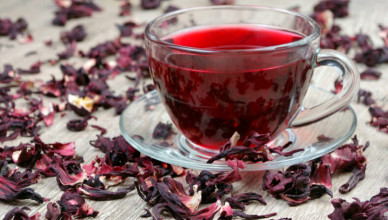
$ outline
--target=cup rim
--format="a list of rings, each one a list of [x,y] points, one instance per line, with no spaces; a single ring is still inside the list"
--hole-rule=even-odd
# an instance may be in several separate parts
[[[172,49],[181,51],[185,52],[205,54],[226,53],[239,53],[279,51],[280,50],[288,49],[304,45],[306,45],[316,39],[320,36],[320,28],[318,24],[310,17],[306,15],[296,12],[278,8],[265,6],[249,5],[225,5],[221,6],[207,6],[197,7],[182,9],[165,14],[155,18],[148,23],[145,29],[145,37],[152,42],[165,46]],[[178,45],[161,39],[151,33],[151,29],[154,24],[159,21],[167,19],[190,11],[213,10],[223,10],[225,9],[248,9],[263,10],[279,12],[288,14],[300,17],[308,21],[314,28],[313,32],[309,35],[299,40],[293,42],[277,45],[265,47],[256,48],[252,49],[242,49],[220,50],[209,50],[205,49]]]

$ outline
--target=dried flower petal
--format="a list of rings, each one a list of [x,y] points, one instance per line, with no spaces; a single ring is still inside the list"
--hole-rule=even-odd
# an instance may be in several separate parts
[[[226,200],[225,201],[229,203],[232,208],[237,209],[245,210],[245,206],[249,204],[251,200],[252,201],[257,201],[263,204],[264,205],[266,205],[266,203],[262,196],[256,193],[252,192],[247,192],[249,193],[245,193],[237,195],[232,197],[226,198]]]
[[[387,188],[381,188],[379,194],[372,197],[370,201],[361,202],[358,198],[354,198],[355,202],[350,203],[342,199],[333,199],[331,202],[334,207],[334,212],[328,215],[329,219],[335,220],[346,219],[386,219],[385,214],[388,210],[387,206],[388,190]]]
[[[0,36],[7,36],[12,40],[14,40],[19,36],[25,33],[27,29],[28,25],[25,19],[23,18],[19,18],[14,22],[13,23],[10,19],[4,18],[5,19],[0,19]]]
[[[73,41],[73,42],[67,45],[65,50],[64,51],[57,54],[58,58],[61,60],[69,59],[69,58],[73,56],[77,48],[75,41]]]
[[[0,177],[0,200],[8,202],[11,201],[18,199],[30,199],[34,200],[39,203],[43,203],[44,199],[32,189],[30,188],[21,188],[12,181],[9,180],[3,177]]]
[[[160,122],[159,122],[154,129],[152,136],[153,138],[157,139],[161,139],[165,140],[172,132],[172,124],[167,124]]]
[[[349,13],[348,8],[350,0],[321,0],[318,4],[314,6],[314,11],[317,12],[328,10],[332,11],[334,13],[335,17],[344,17],[348,16]]]
[[[352,190],[357,184],[357,183],[365,178],[366,164],[363,167],[359,168],[355,168],[352,175],[346,183],[341,186],[339,190],[341,194],[342,193],[346,193]]]
[[[58,203],[61,207],[62,212],[74,215],[77,217],[86,217],[90,216],[91,217],[95,217],[98,213],[99,212],[93,210],[85,201],[83,197],[76,193],[66,192],[64,192],[61,197],[60,201],[58,201]]]
[[[194,195],[190,196],[185,192],[183,186],[180,182],[176,181],[171,178],[164,178],[163,181],[166,185],[171,193],[178,195],[179,198],[186,207],[192,212],[193,212],[197,211],[202,199],[201,193],[202,192],[197,190],[197,186],[193,186]]]
[[[118,29],[119,27],[120,32],[120,36],[122,37],[131,36],[133,32],[133,28],[138,26],[137,24],[131,21],[128,21],[121,25],[117,25]]]
[[[210,0],[213,5],[233,5],[235,2],[235,0]]]
[[[360,74],[361,79],[374,80],[376,80],[380,78],[382,73],[381,72],[371,68],[369,68],[367,69]]]
[[[93,200],[104,201],[111,200],[120,199],[126,196],[128,192],[132,191],[134,189],[123,188],[119,189],[115,192],[113,192],[101,189],[98,189],[84,184],[76,190],[82,195],[84,195],[88,198]]]
[[[271,217],[276,215],[277,214],[276,212],[262,215],[252,215],[244,213],[240,211],[235,210],[233,213],[234,218],[235,217],[238,217],[246,219],[261,219]]]
[[[91,16],[93,12],[97,11],[101,11],[101,7],[100,9],[96,4],[94,4],[92,0],[86,0],[80,1],[76,0],[72,0],[62,5],[63,1],[56,1],[57,5],[59,6],[59,8],[55,13],[55,17],[52,21],[53,25],[64,26],[67,22],[68,20],[76,18],[86,17]]]
[[[161,3],[161,0],[141,0],[141,7],[144,9],[154,9],[159,7]]]
[[[220,214],[220,218],[219,216],[218,220],[231,220],[233,217],[233,211],[229,203],[226,201],[224,205],[224,206],[221,207]]]
[[[290,166],[285,172],[278,171],[274,172],[266,171],[263,180],[262,187],[276,198],[281,198],[287,201],[289,205],[298,205],[303,203],[311,199],[317,198],[323,195],[323,193],[319,194],[318,193],[312,194],[315,196],[310,196],[312,190],[317,185],[310,184],[311,171],[311,167],[305,164],[298,164]],[[331,191],[323,185],[319,187],[324,189],[324,192],[332,196]]]
[[[42,63],[39,61],[35,63],[30,67],[30,69],[29,70],[19,69],[18,68],[18,73],[21,74],[35,74],[40,73],[40,67]]]
[[[58,185],[62,190],[65,190],[69,188],[74,187],[77,185],[82,183],[86,177],[86,175],[80,167],[75,167],[77,166],[77,162],[73,161],[68,161],[70,162],[68,166],[65,166],[69,163],[65,161],[63,162],[59,160],[54,160],[56,161],[52,164],[52,168],[55,172]]]
[[[384,27],[384,26],[380,24],[379,26],[380,30],[381,30],[379,35],[382,39],[384,42],[384,46],[387,47],[388,47],[388,27]]]
[[[375,103],[375,101],[372,97],[372,93],[369,91],[363,89],[359,89],[358,94],[357,102],[359,103],[363,103],[364,105],[369,106]]]
[[[356,135],[353,139],[352,137],[353,143],[351,144],[346,144],[340,147],[333,152],[329,154],[324,155],[321,159],[323,164],[326,164],[330,166],[330,172],[333,173],[338,170],[353,170],[353,168],[359,168],[363,167],[366,162],[366,158],[363,155],[363,150],[364,146],[362,145],[358,145],[358,141]],[[368,142],[364,145],[369,145]]]
[[[27,207],[18,208],[20,207],[16,207],[14,208],[8,212],[6,214],[3,219],[4,220],[30,220],[30,218],[26,212],[24,211],[30,211],[31,209]]]
[[[60,218],[61,211],[60,210],[57,204],[50,202],[47,205],[47,211],[45,215],[45,218],[49,220],[56,220]]]
[[[120,11],[119,16],[127,16],[131,14],[132,5],[131,4],[129,1],[130,0],[122,0],[120,4]]]
[[[96,104],[97,100],[100,97],[96,96],[92,97],[87,96],[83,97],[77,96],[79,95],[68,94],[67,96],[67,100],[70,105],[75,112],[76,113],[81,116],[85,116],[90,114],[90,113],[94,111],[95,107],[93,106]]]
[[[60,37],[61,41],[65,44],[72,43],[73,41],[80,42],[84,40],[87,35],[85,29],[83,25],[76,25],[71,31],[67,32],[61,32]]]

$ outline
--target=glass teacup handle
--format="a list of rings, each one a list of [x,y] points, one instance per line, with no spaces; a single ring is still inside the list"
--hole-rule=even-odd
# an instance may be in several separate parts
[[[291,120],[289,127],[297,127],[307,125],[315,122],[331,115],[342,109],[347,106],[351,102],[358,92],[359,88],[359,84],[360,78],[358,70],[353,61],[343,54],[334,50],[327,49],[317,50],[316,57],[316,67],[323,66],[329,66],[334,67],[338,70],[342,77],[343,85],[342,90],[337,94],[326,101],[316,106],[310,108],[306,108],[301,106],[298,111]]]

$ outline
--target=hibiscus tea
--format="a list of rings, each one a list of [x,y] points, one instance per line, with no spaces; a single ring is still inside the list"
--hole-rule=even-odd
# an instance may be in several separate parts
[[[217,149],[226,142],[237,131],[241,136],[240,142],[247,137],[256,133],[263,134],[269,134],[274,138],[286,128],[291,118],[298,108],[306,92],[311,76],[311,57],[307,53],[307,46],[287,49],[287,44],[303,39],[303,35],[285,30],[270,28],[258,25],[240,24],[242,25],[224,25],[193,28],[168,35],[163,40],[172,44],[174,49],[168,51],[155,49],[152,53],[159,53],[159,59],[149,55],[150,66],[153,78],[163,103],[172,120],[185,137],[195,144],[212,149]],[[282,49],[274,48],[280,45],[286,47]],[[180,51],[179,46],[187,49]]]

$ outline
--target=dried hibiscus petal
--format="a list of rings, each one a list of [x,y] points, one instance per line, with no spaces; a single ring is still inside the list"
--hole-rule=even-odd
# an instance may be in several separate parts
[[[368,141],[365,145],[359,145],[358,141],[356,136],[352,138],[353,144],[346,144],[340,147],[333,152],[329,154],[324,155],[321,159],[322,163],[330,166],[330,172],[333,173],[338,170],[353,170],[353,168],[359,168],[363,167],[366,162],[366,159],[363,154],[363,148],[369,145]]]
[[[196,220],[209,219],[213,219],[214,217],[221,208],[221,202],[220,200],[216,200],[218,201],[214,203],[209,206],[198,211],[194,213],[194,214],[190,219]]]
[[[253,215],[247,214],[243,212],[235,210],[233,213],[234,218],[235,217],[239,217],[245,219],[261,219],[271,217],[276,215],[277,214],[276,212],[262,215]]]
[[[344,17],[348,16],[349,13],[348,8],[350,0],[321,0],[318,4],[314,6],[314,11],[316,12],[320,12],[325,10],[329,10],[332,11],[336,18],[337,17]]]
[[[132,5],[131,4],[129,1],[130,0],[122,0],[120,4],[120,11],[119,16],[127,16],[131,14]]]
[[[191,213],[197,211],[202,199],[201,192],[197,190],[197,186],[193,186],[193,188],[194,194],[190,196],[186,193],[181,183],[172,179],[173,178],[167,178],[167,177],[163,179],[163,183],[167,186],[169,191],[173,194],[176,194],[185,206],[190,209]]]
[[[276,198],[281,198],[287,201],[289,205],[298,205],[303,203],[311,199],[318,198],[317,196],[322,196],[323,194],[314,193],[314,196],[310,196],[312,189],[314,189],[315,185],[310,185],[311,167],[305,164],[298,164],[291,166],[284,172],[278,171],[274,172],[266,171],[264,176],[262,185],[263,189],[267,191]],[[325,189],[324,192],[332,196],[331,191],[323,185],[321,188]]]
[[[375,101],[372,97],[372,93],[369,91],[363,89],[359,89],[358,94],[357,102],[359,103],[363,103],[364,105],[369,106],[375,103]]]
[[[365,178],[366,163],[366,159],[363,155],[364,150],[369,147],[369,141],[364,145],[359,145],[358,141],[356,136],[352,138],[353,142],[352,144],[346,144],[340,147],[333,152],[329,154],[324,155],[321,159],[322,164],[320,165],[325,167],[328,166],[331,174],[337,171],[346,171],[353,170],[353,174],[350,178],[347,183],[346,183],[341,186],[339,191],[342,193],[348,192],[354,188],[359,181]]]
[[[63,5],[63,1],[56,1],[56,3],[59,7],[59,8],[55,13],[55,18],[51,21],[55,25],[64,26],[67,22],[68,20],[76,18],[91,16],[93,12],[97,11],[101,11],[101,8],[96,5],[92,0],[82,0],[84,1],[76,0],[70,0],[72,1],[68,1],[64,4]]]
[[[69,58],[73,56],[77,48],[76,44],[73,40],[73,42],[67,45],[65,50],[64,51],[57,54],[58,58],[61,60],[69,59]]]
[[[154,129],[152,136],[153,138],[157,139],[161,139],[165,140],[172,132],[172,124],[167,123],[167,124],[160,122],[159,122]]]
[[[54,171],[55,171],[56,175],[57,182],[59,187],[63,190],[73,187],[82,183],[86,177],[86,175],[83,171],[79,166],[78,162],[74,161],[63,161],[56,159],[55,159],[51,166]]]
[[[159,7],[161,3],[162,0],[141,0],[141,7],[144,9],[154,9]]]
[[[126,141],[123,136],[119,136],[112,139],[103,137],[102,136],[98,136],[97,140],[93,141],[90,142],[92,146],[93,146],[99,149],[106,154],[106,159],[107,157],[108,161],[114,165],[122,165],[129,161],[130,162],[136,161],[135,160],[135,159],[140,157],[140,153],[136,150],[127,142]]]
[[[138,26],[137,24],[131,21],[128,21],[121,25],[117,25],[119,29],[120,33],[121,38],[122,37],[131,36],[133,32],[133,28]]]
[[[235,0],[210,0],[213,5],[231,5],[235,3]]]
[[[78,119],[70,120],[67,124],[66,126],[68,130],[73,131],[82,131],[86,128],[88,124],[88,120],[92,119],[90,118],[96,118],[91,116],[87,116],[82,119]]]
[[[67,32],[63,32],[60,34],[60,38],[62,42],[66,44],[71,43],[74,41],[79,42],[84,40],[87,35],[85,29],[83,25],[76,25],[71,31]]]
[[[382,73],[381,72],[371,68],[369,68],[367,69],[360,74],[361,79],[374,80],[376,80],[380,78]]]
[[[14,22],[13,23],[10,19],[4,18],[5,19],[0,19],[0,36],[7,36],[12,40],[16,39],[18,35],[24,34],[28,26],[28,24],[24,18],[19,18]]]
[[[93,112],[95,108],[95,104],[96,104],[99,98],[98,96],[88,97],[90,96],[84,96],[84,97],[76,95],[77,94],[68,94],[67,96],[67,100],[71,107],[74,111],[77,114],[81,116],[86,116]]]
[[[62,212],[70,214],[75,215],[75,217],[93,217],[97,216],[98,212],[93,210],[85,201],[85,199],[80,195],[76,193],[66,192],[65,191],[58,202],[58,203],[61,207]]]
[[[104,201],[111,200],[120,199],[126,196],[128,192],[132,191],[134,189],[127,188],[123,188],[119,189],[115,192],[113,192],[102,189],[95,188],[84,184],[82,186],[77,189],[77,190],[81,195],[85,195],[88,198],[94,200]]]
[[[339,190],[341,194],[342,193],[346,193],[350,191],[357,185],[359,181],[363,180],[365,178],[366,164],[363,167],[359,168],[355,168],[352,175],[346,183],[341,186]]]
[[[380,30],[381,30],[379,35],[382,39],[384,42],[384,46],[387,47],[388,47],[388,27],[384,27],[384,26],[380,24],[379,26]]]
[[[257,201],[263,204],[264,205],[266,205],[266,203],[262,196],[256,193],[252,192],[247,192],[249,193],[245,193],[231,197],[227,198],[226,199],[225,201],[229,203],[229,204],[232,208],[237,209],[245,210],[245,205],[249,204],[251,200],[252,201]]]
[[[224,206],[221,207],[220,214],[220,218],[219,216],[218,220],[231,220],[233,217],[233,211],[229,203],[226,201],[224,205]]]
[[[29,70],[19,69],[18,68],[18,73],[21,74],[35,74],[40,73],[40,67],[42,63],[39,61],[35,63],[30,67],[30,69]]]
[[[18,208],[20,207],[16,207],[14,208],[8,212],[6,214],[3,219],[4,220],[29,220],[31,219],[27,213],[24,211],[30,211],[30,208],[26,207]]]
[[[334,212],[328,215],[329,219],[335,220],[344,219],[387,219],[385,214],[388,210],[387,205],[388,192],[388,188],[381,188],[379,193],[373,197],[368,201],[361,202],[358,198],[354,198],[355,201],[350,203],[345,200],[341,199],[333,199],[331,202],[334,207]]]
[[[370,48],[363,51],[355,55],[354,60],[359,63],[363,63],[368,66],[371,67],[375,66],[378,64],[384,63],[388,62],[388,47],[384,47],[380,48],[375,48],[377,49]]]
[[[7,179],[3,177],[0,177],[0,200],[8,202],[11,201],[18,199],[31,199],[39,203],[43,203],[44,199],[32,189],[30,188],[23,188],[19,187],[16,183]]]
[[[378,128],[378,130],[383,132],[388,133],[388,112],[385,111],[380,108],[381,107],[375,106],[377,107],[369,107],[369,113],[371,114],[372,118],[370,122],[371,125]]]
[[[101,133],[100,134],[101,136],[107,133],[107,130],[104,128],[100,126],[96,125],[92,125],[90,126],[100,131]]]
[[[33,140],[35,142],[35,146],[42,150],[49,155],[49,153],[56,153],[58,154],[66,157],[67,156],[71,157],[75,155],[75,144],[74,142],[64,143],[54,142],[56,143],[49,143],[47,144],[42,141],[38,136],[35,136]]]
[[[3,68],[3,72],[0,73],[0,83],[9,83],[13,81],[19,77],[14,70],[12,66],[13,65],[5,64],[4,64]]]
[[[57,204],[50,202],[47,205],[47,211],[45,215],[45,218],[49,220],[53,220],[60,219],[60,216],[61,212]]]

